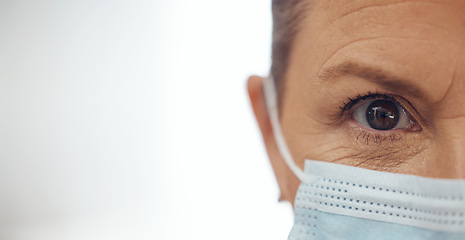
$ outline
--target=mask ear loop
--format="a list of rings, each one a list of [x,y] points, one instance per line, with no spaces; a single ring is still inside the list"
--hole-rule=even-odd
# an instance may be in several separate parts
[[[302,169],[301,169],[296,165],[288,148],[280,127],[277,99],[276,89],[275,86],[274,81],[271,76],[265,79],[264,84],[263,83],[266,104],[275,140],[279,151],[288,166],[291,170],[301,182],[310,182],[309,176],[306,176]]]

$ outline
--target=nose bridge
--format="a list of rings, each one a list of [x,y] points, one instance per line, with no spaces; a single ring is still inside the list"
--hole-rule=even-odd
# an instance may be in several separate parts
[[[435,136],[439,147],[436,164],[435,165],[444,177],[451,178],[458,178],[465,179],[465,96],[465,49],[464,45],[460,45],[457,52],[454,71],[452,75],[451,83],[447,91],[438,105],[435,122],[437,133]]]
[[[438,109],[438,116],[441,116],[442,118],[453,119],[465,117],[465,99],[464,95],[465,91],[465,37],[463,42],[454,49],[456,57],[451,62],[454,67],[452,68],[451,77],[450,81],[446,81],[448,86],[448,90],[442,95],[441,100],[437,103]]]
[[[440,149],[441,149],[438,156],[440,161],[441,168],[446,169],[447,173],[447,178],[458,178],[465,179],[465,116],[451,119],[445,119],[441,120],[441,123],[437,130],[438,130],[438,137]]]

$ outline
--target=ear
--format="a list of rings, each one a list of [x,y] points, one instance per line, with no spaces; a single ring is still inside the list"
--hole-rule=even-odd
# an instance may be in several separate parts
[[[267,152],[281,192],[280,200],[284,200],[293,203],[296,191],[297,191],[299,181],[289,168],[282,157],[278,149],[273,133],[266,105],[264,92],[263,89],[263,83],[266,79],[256,76],[251,76],[248,80],[248,91],[252,107],[258,124],[260,128]]]

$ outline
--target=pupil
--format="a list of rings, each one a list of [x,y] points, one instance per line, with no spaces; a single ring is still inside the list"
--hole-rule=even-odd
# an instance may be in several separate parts
[[[367,109],[366,116],[368,124],[374,129],[379,130],[389,130],[395,128],[399,120],[399,110],[397,106],[394,102],[386,100],[376,100],[369,105]]]

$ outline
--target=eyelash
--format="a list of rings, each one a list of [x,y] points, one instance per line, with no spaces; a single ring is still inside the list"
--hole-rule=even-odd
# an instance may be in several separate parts
[[[353,106],[357,105],[357,104],[367,100],[376,100],[380,99],[381,100],[389,100],[399,104],[399,102],[393,97],[387,94],[377,93],[373,93],[369,92],[366,94],[362,94],[364,95],[359,94],[353,99],[349,97],[348,100],[347,100],[337,107],[341,110],[341,114],[351,110]]]
[[[402,105],[393,97],[388,94],[381,93],[377,92],[373,93],[369,92],[366,94],[359,94],[354,98],[349,98],[339,106],[341,116],[347,113],[351,114],[352,108],[362,102],[372,100],[387,100],[392,101],[396,103],[402,107]],[[399,132],[388,131],[381,133],[368,131],[361,128],[356,130],[359,132],[356,135],[356,140],[360,140],[369,144],[370,140],[376,143],[380,143],[386,140],[395,141],[399,139]]]

